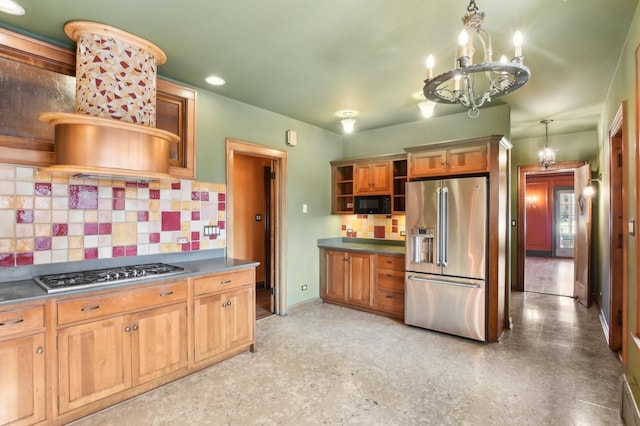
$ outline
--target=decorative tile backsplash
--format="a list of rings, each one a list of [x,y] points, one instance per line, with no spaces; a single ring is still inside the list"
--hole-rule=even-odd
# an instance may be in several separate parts
[[[0,268],[74,261],[211,249],[225,247],[226,237],[226,188],[225,184],[205,183],[192,181],[137,183],[108,179],[82,179],[38,173],[34,168],[0,164]],[[205,225],[217,225],[220,230],[220,235],[204,236],[201,231]],[[185,239],[186,243],[178,244],[178,238]]]
[[[342,216],[341,237],[379,239],[396,240],[404,240],[405,237],[400,233],[405,231],[405,215],[346,215]]]

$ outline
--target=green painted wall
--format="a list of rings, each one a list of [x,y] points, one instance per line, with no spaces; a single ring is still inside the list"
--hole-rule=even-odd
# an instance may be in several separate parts
[[[635,91],[636,86],[635,79],[636,66],[635,59],[635,52],[640,43],[640,6],[636,11],[617,68],[616,73],[612,81],[602,113],[599,135],[600,144],[599,167],[603,175],[603,188],[608,187],[609,168],[604,160],[608,155],[608,131],[610,124],[621,104],[626,103],[626,119],[627,125],[624,130],[627,136],[626,156],[628,163],[627,175],[630,189],[625,194],[628,205],[628,219],[634,219],[638,223],[638,212],[636,206],[636,170],[637,162],[635,145],[637,140],[638,128]],[[627,363],[626,372],[634,377],[636,381],[640,381],[640,346],[632,336],[637,336],[640,331],[636,326],[636,318],[639,313],[636,306],[638,288],[637,279],[636,253],[637,247],[636,236],[627,235],[628,251],[628,313],[626,320],[628,327]],[[602,191],[600,204],[598,208],[600,212],[599,226],[603,235],[608,228],[608,206],[609,194]],[[602,256],[602,277],[608,277],[608,257]],[[602,251],[607,252],[608,246]]]
[[[225,139],[229,138],[271,147],[286,151],[288,167],[287,178],[287,264],[286,268],[287,286],[287,304],[291,305],[319,296],[319,258],[316,239],[339,236],[340,217],[330,215],[330,161],[343,157],[342,144],[340,135],[246,104],[203,90],[198,90],[197,111],[197,136],[196,172],[198,181],[222,183],[226,182]],[[298,144],[294,148],[285,144],[285,134],[290,128],[298,132]],[[302,203],[308,204],[308,213],[302,214]],[[301,284],[308,284],[308,291],[301,292]]]

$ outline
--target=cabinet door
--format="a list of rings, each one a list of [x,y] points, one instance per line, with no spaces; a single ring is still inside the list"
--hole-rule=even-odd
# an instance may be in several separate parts
[[[372,277],[373,267],[372,262],[373,256],[369,254],[349,253],[347,265],[349,269],[347,274],[348,286],[348,296],[347,301],[356,305],[369,306],[373,306],[373,281]]]
[[[115,318],[97,321],[58,330],[59,396],[59,412],[63,413],[129,388],[132,384],[131,373],[131,337],[129,323],[129,316],[121,316]]]
[[[223,309],[225,326],[226,342],[226,349],[232,349],[244,345],[253,341],[254,337],[255,309],[253,303],[255,299],[253,283],[252,285],[229,292],[225,294],[225,306]]]
[[[323,298],[341,301],[345,301],[346,289],[346,257],[345,252],[340,251],[326,250],[324,253],[324,278],[321,289]]]
[[[223,353],[225,349],[225,343],[223,326],[222,322],[223,318],[223,312],[225,300],[223,294],[216,294],[209,296],[195,299],[193,312],[194,318],[194,340],[193,344],[194,350],[194,360],[196,364]]]
[[[132,342],[132,354],[133,384],[138,385],[161,377],[169,373],[187,368],[187,327],[186,302],[150,310],[131,316]]]
[[[462,173],[479,172],[488,171],[488,150],[486,144],[480,144],[480,145],[458,148],[448,150],[447,157],[447,164],[449,172],[457,174]]]
[[[412,153],[410,154],[409,159],[410,177],[417,177],[441,175],[447,173],[447,163],[446,150],[442,149],[438,150],[431,150],[422,152]]]
[[[355,180],[356,186],[355,193],[391,193],[391,166],[389,161],[355,165]]]
[[[44,333],[0,342],[0,424],[29,425],[44,420],[45,416],[45,376]]]

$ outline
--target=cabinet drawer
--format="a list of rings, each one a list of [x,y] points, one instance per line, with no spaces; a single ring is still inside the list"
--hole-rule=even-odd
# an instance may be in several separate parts
[[[389,290],[404,292],[404,271],[400,271],[388,269],[378,269],[378,287]]]
[[[404,316],[404,293],[395,292],[393,291],[379,290],[377,293],[377,297],[378,309],[381,311],[393,314],[400,316]]]
[[[397,270],[398,271],[404,271],[405,267],[405,260],[403,256],[378,255],[378,267],[380,268]]]
[[[158,305],[162,305],[177,301],[186,300],[187,294],[187,286],[186,281],[182,281],[150,286],[129,291],[121,291],[111,294],[104,294],[91,297],[87,297],[59,302],[57,306],[59,325],[111,315]]]
[[[254,274],[253,270],[245,270],[218,274],[193,279],[194,280],[194,296],[221,291],[225,291],[229,289],[248,284],[255,284]]]
[[[0,311],[0,338],[17,334],[27,333],[34,331],[39,331],[44,329],[44,306],[33,306],[12,310]]]

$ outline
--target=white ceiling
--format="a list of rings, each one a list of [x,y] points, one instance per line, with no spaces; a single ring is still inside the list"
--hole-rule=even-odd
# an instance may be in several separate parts
[[[426,76],[424,61],[430,52],[437,57],[436,74],[452,66],[456,39],[468,0],[184,0],[177,1],[157,0],[17,0],[26,10],[26,15],[18,17],[0,13],[0,26],[33,34],[69,47],[73,45],[63,32],[64,22],[71,20],[88,20],[101,22],[146,38],[164,50],[168,57],[167,63],[159,67],[159,74],[268,110],[336,132],[341,132],[335,111],[350,108],[361,111],[355,129],[360,131],[420,120],[415,93],[421,90]],[[636,7],[639,0],[476,0],[477,7],[486,14],[484,27],[492,36],[495,57],[512,50],[511,37],[517,28],[524,34],[525,64],[531,69],[532,77],[525,87],[493,102],[508,102],[512,113],[512,138],[535,137],[545,134],[541,119],[551,118],[550,133],[564,133],[594,129]],[[227,84],[220,87],[207,86],[203,79],[212,73],[226,78]],[[453,106],[437,105],[436,116],[461,111]]]

